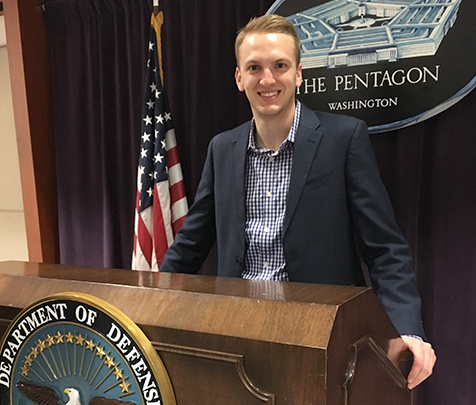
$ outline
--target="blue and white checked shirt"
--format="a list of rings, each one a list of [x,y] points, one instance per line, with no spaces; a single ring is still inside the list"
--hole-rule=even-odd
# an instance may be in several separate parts
[[[301,103],[297,101],[294,119],[288,136],[277,151],[259,147],[254,140],[255,125],[253,120],[251,127],[247,153],[245,189],[246,193],[246,241],[245,268],[242,274],[242,278],[269,280],[288,281],[288,275],[285,270],[285,262],[283,246],[283,226],[292,165],[295,138],[300,119]]]

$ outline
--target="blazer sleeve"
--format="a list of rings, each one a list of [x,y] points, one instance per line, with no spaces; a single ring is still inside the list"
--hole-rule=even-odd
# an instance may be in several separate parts
[[[381,179],[373,148],[369,139],[366,126],[363,122],[358,121],[349,145],[346,164],[346,183],[352,221],[362,257],[368,268],[371,282],[375,293],[400,334],[418,335],[424,338],[424,333],[421,322],[421,300],[416,288],[416,282],[410,249],[397,224],[390,199]]]
[[[199,271],[216,239],[215,216],[214,177],[213,152],[213,139],[208,148],[207,155],[194,203],[190,208],[183,225],[179,232],[177,233],[174,241],[167,251],[160,267],[160,271],[167,272],[195,274]]]

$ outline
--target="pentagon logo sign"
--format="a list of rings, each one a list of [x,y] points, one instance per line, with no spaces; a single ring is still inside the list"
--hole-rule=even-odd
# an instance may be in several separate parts
[[[176,405],[170,381],[160,358],[142,331],[127,317],[111,305],[90,295],[79,293],[63,293],[46,298],[27,307],[14,319],[3,337],[0,355],[0,404],[16,405]]]
[[[277,0],[267,12],[285,16],[295,27],[300,38],[303,70],[303,85],[298,89],[297,97],[312,109],[353,115],[366,121],[371,132],[382,132],[407,126],[424,120],[441,112],[457,102],[476,86],[476,3],[467,0]]]

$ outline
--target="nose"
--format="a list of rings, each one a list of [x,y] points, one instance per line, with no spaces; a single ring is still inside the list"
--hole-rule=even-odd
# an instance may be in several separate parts
[[[262,85],[269,85],[274,83],[275,81],[272,71],[268,68],[264,68],[266,69],[263,69],[263,74],[261,80],[260,80]]]

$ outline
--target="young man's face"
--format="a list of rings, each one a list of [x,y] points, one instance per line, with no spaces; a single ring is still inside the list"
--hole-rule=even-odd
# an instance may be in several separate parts
[[[295,106],[295,89],[302,84],[302,65],[296,66],[294,41],[289,35],[278,33],[257,33],[246,36],[238,51],[238,66],[235,73],[236,84],[239,90],[245,92],[250,103],[255,118],[267,118],[293,115]]]

